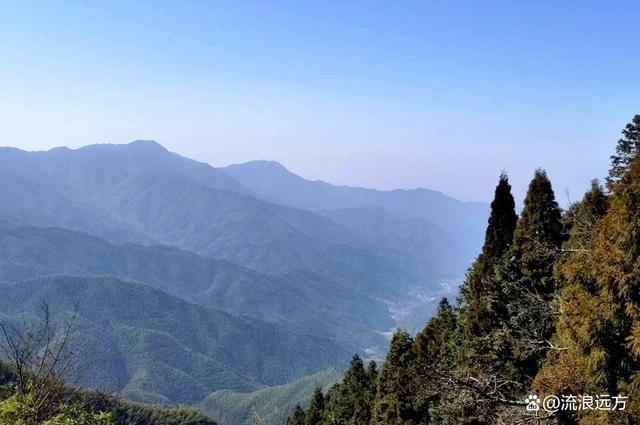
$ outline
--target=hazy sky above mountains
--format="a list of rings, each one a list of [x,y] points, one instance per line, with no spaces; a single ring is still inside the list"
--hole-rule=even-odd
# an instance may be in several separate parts
[[[136,139],[154,139],[172,151],[219,166],[256,159],[274,159],[306,178],[381,188],[427,186],[467,200],[489,200],[501,169],[509,170],[517,195],[522,195],[535,167],[546,167],[562,200],[567,187],[577,199],[592,177],[604,176],[620,130],[640,109],[639,2],[472,2],[268,2],[158,1],[136,2],[0,2],[0,123],[2,144],[35,151],[61,145],[76,147],[97,142],[124,143]]]

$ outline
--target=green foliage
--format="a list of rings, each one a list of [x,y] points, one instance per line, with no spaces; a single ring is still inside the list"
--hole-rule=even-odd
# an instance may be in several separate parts
[[[343,362],[348,355],[339,345],[320,337],[301,334],[281,326],[252,319],[235,317],[223,312],[195,305],[142,284],[121,281],[110,277],[88,277],[54,276],[4,287],[0,303],[0,311],[10,318],[30,317],[44,297],[53,306],[56,317],[61,317],[78,306],[79,312],[72,340],[77,362],[86,368],[74,382],[79,385],[107,390],[120,390],[129,400],[162,404],[198,403],[214,391],[222,389],[249,391],[268,385],[282,384]]]
[[[12,396],[0,402],[0,423],[4,424],[27,425],[36,425],[36,410],[33,401],[33,397],[16,393]]]
[[[326,390],[343,379],[343,372],[336,368],[331,368],[326,370],[283,385],[269,387],[247,393],[224,390],[217,391],[208,396],[199,406],[204,411],[226,424],[252,425],[252,409],[260,418],[262,425],[281,425],[292,412],[296,405],[307,407],[315,389],[320,388]]]
[[[625,129],[625,139],[621,140],[613,160],[609,186],[612,191],[607,212],[595,225],[591,235],[586,240],[586,250],[575,253],[560,266],[559,274],[565,283],[560,300],[563,313],[558,322],[555,344],[564,349],[549,352],[546,365],[537,377],[534,385],[542,394],[557,394],[561,392],[623,394],[629,396],[630,404],[625,411],[615,415],[606,415],[602,412],[585,411],[579,413],[576,419],[585,424],[597,424],[601,423],[620,424],[637,423],[640,406],[637,401],[640,397],[640,303],[637,295],[640,278],[640,215],[640,160],[638,149],[637,126],[640,122],[640,115]]]
[[[622,132],[622,137],[618,141],[615,154],[611,156],[611,166],[607,181],[611,189],[617,182],[623,182],[629,178],[629,174],[630,162],[636,158],[640,152],[640,114],[636,114],[633,118],[631,122],[626,125]]]
[[[500,262],[503,256],[510,249],[517,221],[517,216],[515,212],[515,203],[507,175],[502,173],[495,191],[494,199],[491,204],[491,210],[482,251],[470,269],[461,290],[461,298],[467,307],[465,314],[465,335],[469,343],[488,334],[489,330],[494,328],[499,320],[504,314],[504,309],[501,302],[502,294],[502,289],[493,278],[495,265]]]
[[[484,243],[481,254],[482,262],[484,267],[489,267],[504,254],[511,244],[517,221],[517,216],[515,212],[515,202],[511,192],[511,186],[509,183],[507,174],[503,172],[500,176],[498,184],[495,190],[494,198],[491,204],[491,210],[486,231]]]
[[[545,171],[537,170],[529,186],[521,216],[516,222],[510,188],[504,174],[498,185],[482,253],[471,267],[455,308],[443,299],[437,313],[414,339],[402,331],[395,334],[377,382],[377,390],[371,406],[372,416],[368,425],[458,424],[481,425],[521,423],[634,425],[640,422],[640,292],[640,114],[625,129],[613,159],[608,185],[609,195],[595,179],[581,201],[572,205],[563,216]],[[553,415],[527,413],[525,409],[527,394],[549,395],[620,394],[629,397],[626,410],[613,412],[604,410],[561,411]],[[325,406],[336,405],[345,390],[338,385],[327,392]],[[360,405],[344,403],[352,410],[340,411],[343,417],[349,417]],[[353,360],[354,377],[362,376],[360,366]]]
[[[563,218],[564,233],[568,235],[568,240],[564,243],[563,248],[569,250],[585,250],[588,246],[593,236],[595,224],[607,213],[609,206],[609,199],[603,188],[597,179],[591,181],[590,190],[586,192],[581,201],[572,204],[564,215]]]
[[[61,406],[61,413],[43,423],[43,425],[115,425],[110,413],[103,412],[95,413],[83,409],[77,405],[73,405],[69,406]]]
[[[340,384],[331,389],[327,395],[327,399],[325,403],[325,420],[331,423],[336,423],[354,425],[367,425],[370,420],[370,408],[375,392],[376,384],[375,380],[377,376],[375,369],[366,370],[364,364],[359,356],[355,355],[352,360],[343,380]]]
[[[40,406],[36,406],[37,401],[32,393],[24,394],[18,392],[0,402],[0,423],[4,424],[21,425],[116,425],[112,418],[112,414],[105,412],[95,412],[83,407],[76,403],[70,405],[62,404],[45,409]],[[59,412],[48,418],[40,418],[38,412],[42,410],[55,411]]]
[[[304,425],[305,423],[305,414],[304,410],[299,406],[301,405],[296,405],[296,406],[292,415],[288,418],[287,417],[286,425]]]
[[[317,425],[322,423],[324,417],[325,409],[325,401],[324,396],[320,388],[316,388],[312,397],[310,405],[305,415],[305,425]]]
[[[415,352],[412,339],[406,331],[398,330],[393,336],[389,350],[379,375],[377,389],[372,409],[371,423],[375,425],[386,425],[410,423],[415,414],[409,392],[412,379],[411,366],[415,358]]]
[[[522,280],[519,283],[531,289],[547,294],[553,292],[555,285],[552,279],[553,266],[563,239],[561,219],[561,211],[557,204],[551,183],[544,170],[538,169],[529,185],[522,212],[515,230],[511,252]]]

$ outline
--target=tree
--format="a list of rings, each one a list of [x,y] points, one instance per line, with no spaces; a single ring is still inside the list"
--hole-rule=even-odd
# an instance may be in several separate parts
[[[617,183],[625,180],[629,175],[630,162],[637,157],[640,151],[640,114],[634,116],[632,120],[622,131],[622,138],[618,140],[615,154],[611,156],[612,163],[607,181],[610,189]]]
[[[44,302],[42,306],[42,317],[40,322],[28,322],[25,318],[19,326],[4,322],[0,322],[0,361],[8,362],[15,372],[17,393],[15,402],[24,406],[30,405],[32,420],[37,423],[55,414],[66,387],[65,383],[63,378],[69,374],[73,366],[69,345],[72,329],[76,317],[76,313],[63,325],[59,325],[52,322],[48,304]]]
[[[413,408],[409,391],[412,380],[411,367],[415,357],[413,341],[409,334],[403,330],[399,330],[394,333],[389,350],[378,378],[378,385],[372,412],[371,425],[380,425],[410,424],[415,423],[416,413]]]
[[[511,252],[522,279],[520,283],[535,291],[546,294],[553,293],[555,286],[552,277],[554,264],[559,252],[563,239],[561,219],[561,211],[555,199],[555,195],[551,183],[543,169],[537,169],[529,186],[522,212],[515,230]]]
[[[286,424],[289,425],[305,425],[305,421],[306,419],[304,410],[302,409],[300,405],[296,405],[296,406],[293,413],[287,420]]]
[[[503,282],[507,304],[507,320],[504,327],[509,354],[508,366],[512,371],[512,379],[528,385],[537,372],[547,350],[552,347],[551,340],[559,312],[555,295],[557,285],[554,276],[554,267],[561,254],[561,246],[564,240],[561,211],[556,201],[550,180],[542,169],[537,169],[529,186],[522,212],[515,231],[509,259],[505,259],[499,270],[498,279]]]
[[[373,397],[372,387],[369,376],[360,357],[356,354],[352,359],[349,367],[341,384],[335,387],[326,401],[326,416],[330,419],[330,423],[350,425],[368,425],[370,418],[370,407]]]
[[[602,218],[607,213],[609,205],[609,200],[607,195],[597,179],[591,181],[590,190],[586,192],[581,201],[572,204],[563,218],[564,233],[569,237],[563,246],[563,250],[571,252],[576,251],[585,250],[592,238],[596,222]]]
[[[491,210],[486,231],[485,238],[481,253],[469,271],[461,292],[463,298],[468,307],[465,311],[465,335],[468,340],[485,335],[495,324],[495,313],[492,309],[492,301],[501,296],[495,291],[495,285],[491,285],[489,281],[493,274],[493,268],[496,264],[508,250],[511,245],[517,221],[517,216],[515,212],[515,203],[507,175],[503,172],[500,176],[491,205]]]
[[[369,389],[371,393],[375,395],[375,392],[377,387],[378,377],[378,372],[377,365],[376,361],[370,360],[367,366],[366,373],[369,385]]]
[[[320,388],[316,388],[312,397],[311,403],[305,415],[305,425],[318,425],[322,423],[324,416],[325,406],[325,402],[323,394]]]
[[[510,247],[517,221],[517,215],[515,212],[515,202],[511,192],[511,186],[509,183],[507,174],[504,172],[500,175],[498,184],[495,189],[494,198],[491,204],[491,211],[485,235],[485,240],[482,249],[481,255],[482,261],[486,267],[493,265],[506,251]]]
[[[560,304],[562,313],[558,321],[555,344],[563,349],[548,352],[546,365],[535,379],[534,387],[540,394],[624,394],[630,399],[626,410],[617,412],[579,411],[577,419],[584,424],[621,424],[636,423],[640,410],[640,311],[640,208],[640,160],[637,141],[637,131],[640,119],[637,115],[626,129],[613,158],[609,186],[612,190],[606,215],[596,223],[586,250],[573,253],[560,267],[559,274],[563,282]]]

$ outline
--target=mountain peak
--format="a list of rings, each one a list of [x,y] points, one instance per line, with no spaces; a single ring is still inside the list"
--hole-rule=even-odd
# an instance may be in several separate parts
[[[136,140],[132,142],[123,144],[100,143],[89,145],[79,148],[78,151],[86,150],[91,151],[97,150],[102,151],[106,150],[109,151],[129,151],[145,153],[165,153],[169,151],[158,143],[152,140]]]
[[[258,169],[265,170],[277,171],[290,173],[290,171],[284,166],[278,162],[273,160],[255,160],[240,164],[234,164],[229,167],[235,167],[240,166],[258,170]]]
[[[131,147],[138,149],[150,150],[167,152],[167,149],[165,147],[153,140],[136,140],[123,146]]]

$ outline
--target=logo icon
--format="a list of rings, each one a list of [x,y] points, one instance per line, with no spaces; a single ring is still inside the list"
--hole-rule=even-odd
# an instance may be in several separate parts
[[[536,412],[540,410],[540,406],[541,400],[537,395],[528,395],[525,401],[527,403],[526,408],[527,411]]]

